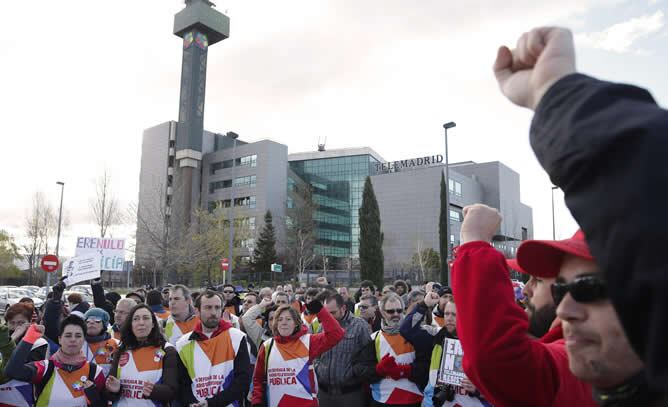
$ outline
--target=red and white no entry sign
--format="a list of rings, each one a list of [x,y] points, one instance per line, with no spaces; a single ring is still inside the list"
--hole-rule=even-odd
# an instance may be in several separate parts
[[[229,267],[229,262],[227,258],[223,258],[220,263],[221,269],[224,271],[228,271]]]
[[[41,269],[46,272],[53,272],[57,270],[60,264],[59,261],[58,257],[54,255],[46,255],[41,259],[40,264]]]

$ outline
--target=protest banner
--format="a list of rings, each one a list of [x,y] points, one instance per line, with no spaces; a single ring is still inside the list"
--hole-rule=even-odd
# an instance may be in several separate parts
[[[63,277],[66,277],[63,281],[67,287],[83,281],[99,278],[101,274],[100,263],[100,253],[90,255],[74,257],[64,262],[62,269]]]
[[[441,362],[437,378],[437,383],[445,385],[449,384],[456,386],[461,386],[461,382],[466,376],[463,370],[463,352],[460,341],[456,339],[445,338],[443,345],[443,349]]]
[[[76,257],[88,256],[96,254],[100,256],[100,270],[109,271],[123,271],[125,248],[125,239],[120,239],[85,237],[78,237],[75,253]]]

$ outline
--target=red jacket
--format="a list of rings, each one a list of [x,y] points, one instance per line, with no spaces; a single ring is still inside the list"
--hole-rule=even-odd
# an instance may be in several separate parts
[[[471,381],[495,407],[546,407],[551,406],[580,407],[595,407],[590,386],[577,379],[570,371],[561,326],[557,326],[539,340],[531,339],[528,335],[528,319],[525,312],[516,303],[504,256],[488,243],[478,241],[459,246],[452,273],[453,292],[457,305],[457,330],[464,352],[464,370]]]
[[[323,332],[316,334],[308,334],[308,329],[303,324],[301,330],[289,337],[274,336],[274,340],[280,343],[288,343],[297,340],[304,335],[311,335],[310,339],[309,354],[309,363],[322,354],[335,346],[343,337],[345,332],[338,322],[329,312],[324,306],[318,313],[317,316],[323,328]],[[261,345],[258,354],[253,379],[252,405],[263,403],[265,388],[265,346]],[[303,406],[318,406],[316,401],[304,400]]]

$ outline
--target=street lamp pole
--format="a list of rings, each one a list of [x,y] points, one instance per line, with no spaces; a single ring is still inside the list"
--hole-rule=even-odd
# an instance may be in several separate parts
[[[57,181],[57,185],[61,185],[61,192],[59,212],[56,247],[55,252],[57,258],[59,254],[59,244],[61,232],[62,216],[63,197],[64,193],[64,182]],[[50,289],[51,285],[51,273],[47,273],[47,289],[48,287],[47,294]]]
[[[556,240],[556,236],[555,219],[555,212],[554,195],[554,190],[559,188],[555,186],[552,186],[551,190],[552,196],[552,224],[553,240]]]
[[[445,170],[446,188],[445,192],[446,202],[445,201],[446,213],[445,215],[447,220],[446,225],[446,250],[445,259],[448,279],[447,284],[450,285],[451,278],[450,263],[450,204],[449,187],[450,183],[449,174],[448,140],[448,129],[456,127],[456,122],[448,122],[443,125],[445,137]]]
[[[229,267],[225,283],[232,283],[233,257],[234,228],[234,203],[235,195],[234,197],[236,180],[235,178],[236,174],[236,155],[235,157],[238,134],[230,131],[226,133],[226,136],[233,139],[232,160],[232,175],[231,198],[229,213],[230,232],[229,237],[228,257]]]

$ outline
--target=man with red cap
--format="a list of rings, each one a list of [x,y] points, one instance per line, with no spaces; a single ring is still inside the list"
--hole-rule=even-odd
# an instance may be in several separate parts
[[[464,369],[468,378],[493,405],[499,407],[595,406],[590,386],[577,379],[569,370],[568,358],[560,324],[556,324],[548,333],[538,340],[529,336],[529,320],[526,313],[515,301],[508,269],[504,256],[489,243],[498,230],[501,220],[499,212],[492,208],[478,204],[464,208],[465,217],[461,229],[461,245],[457,251],[452,273],[454,297],[458,300],[457,330],[464,352]],[[537,295],[544,304],[545,290],[536,282],[530,300],[537,310],[528,312],[532,319],[536,317],[539,308]],[[545,278],[555,279],[558,275],[536,274],[523,264],[520,257],[520,268],[532,275],[543,284]],[[559,270],[560,259],[551,258],[555,270]]]

